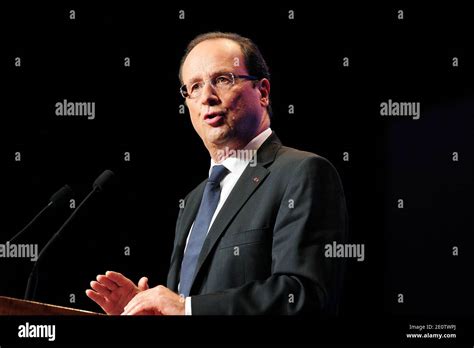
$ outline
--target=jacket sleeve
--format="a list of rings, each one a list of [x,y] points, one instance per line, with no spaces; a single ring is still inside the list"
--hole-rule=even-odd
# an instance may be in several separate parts
[[[192,315],[291,314],[311,313],[321,315],[335,315],[339,298],[341,275],[341,260],[325,258],[325,245],[344,241],[346,232],[346,208],[343,190],[337,171],[325,158],[314,155],[304,159],[290,170],[285,190],[277,214],[273,231],[271,276],[264,280],[250,282],[240,287],[230,289],[217,293],[191,296]]]

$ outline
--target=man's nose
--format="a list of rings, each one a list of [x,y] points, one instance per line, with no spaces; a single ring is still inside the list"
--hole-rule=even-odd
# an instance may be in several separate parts
[[[201,99],[201,103],[205,105],[215,105],[219,102],[219,98],[214,87],[208,82],[203,86],[202,93],[200,97]]]

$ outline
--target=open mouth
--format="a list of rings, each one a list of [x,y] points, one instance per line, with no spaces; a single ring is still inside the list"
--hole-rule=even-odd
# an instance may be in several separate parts
[[[224,113],[209,113],[204,116],[204,121],[209,125],[213,126],[217,126],[221,124],[224,119]]]

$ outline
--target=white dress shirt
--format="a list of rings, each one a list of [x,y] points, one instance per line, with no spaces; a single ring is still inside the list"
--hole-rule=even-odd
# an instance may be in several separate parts
[[[248,165],[256,166],[257,158],[250,155],[255,153],[265,141],[272,133],[272,129],[268,128],[254,138],[241,150],[237,150],[233,152],[229,149],[223,151],[231,155],[223,160],[221,163],[216,163],[212,158],[209,172],[209,176],[213,166],[220,164],[225,166],[229,171],[229,172],[220,183],[221,191],[220,198],[209,227],[209,231],[215,219],[231,192],[240,177]],[[191,297],[186,297],[185,302],[185,315],[192,315],[191,304]],[[194,223],[193,223],[187,236],[185,251],[187,246],[189,238],[191,234]]]

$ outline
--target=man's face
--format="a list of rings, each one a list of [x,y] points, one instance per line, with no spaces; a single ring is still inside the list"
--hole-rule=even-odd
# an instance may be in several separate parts
[[[268,96],[263,95],[259,86],[254,87],[254,83],[261,83],[237,78],[234,85],[225,91],[217,90],[211,86],[209,79],[217,76],[222,73],[232,73],[236,75],[248,75],[243,56],[239,45],[232,40],[224,39],[214,39],[201,42],[189,53],[182,67],[182,75],[183,83],[190,87],[195,81],[206,81],[199,97],[186,100],[193,126],[205,144],[207,148],[214,147],[221,148],[228,145],[231,147],[236,145],[243,146],[256,135],[264,120],[266,106],[268,105]]]

